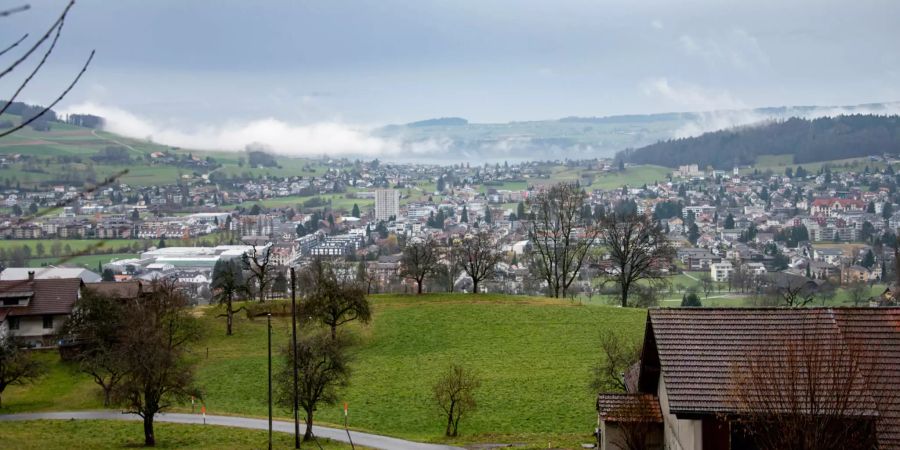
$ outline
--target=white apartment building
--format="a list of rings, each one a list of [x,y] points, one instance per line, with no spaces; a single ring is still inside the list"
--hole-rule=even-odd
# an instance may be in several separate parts
[[[722,282],[727,281],[730,277],[734,269],[730,261],[723,261],[722,262],[716,263],[710,265],[710,274],[713,281],[718,282]]]
[[[375,197],[375,220],[387,220],[391,217],[398,218],[400,211],[399,191],[395,189],[377,189]]]

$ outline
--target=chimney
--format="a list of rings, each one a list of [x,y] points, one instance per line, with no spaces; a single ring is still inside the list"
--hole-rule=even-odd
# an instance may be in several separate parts
[[[27,272],[28,276],[28,281],[33,281],[35,276],[35,272],[33,271],[29,271]]]

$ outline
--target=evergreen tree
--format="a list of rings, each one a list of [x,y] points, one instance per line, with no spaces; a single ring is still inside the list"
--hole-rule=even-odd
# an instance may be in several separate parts
[[[467,207],[468,206],[464,205],[463,208],[461,215],[461,222],[466,223],[469,221]]]
[[[690,224],[688,235],[688,239],[692,244],[696,244],[698,239],[699,239],[700,235],[699,229],[695,222]]]
[[[869,250],[868,250],[861,263],[862,266],[868,268],[866,269],[870,269],[874,266],[875,262],[875,258],[873,253],[871,249]]]
[[[361,216],[360,210],[359,206],[355,203],[354,202],[351,214],[353,217],[358,218]]]
[[[702,307],[701,301],[699,297],[696,293],[691,292],[684,295],[682,299],[681,306],[684,307]]]
[[[734,216],[730,213],[726,216],[725,222],[725,226],[724,224],[725,229],[734,229],[735,225]]]
[[[518,218],[523,220],[526,216],[526,212],[524,203],[520,201],[517,206],[517,210],[516,214]]]

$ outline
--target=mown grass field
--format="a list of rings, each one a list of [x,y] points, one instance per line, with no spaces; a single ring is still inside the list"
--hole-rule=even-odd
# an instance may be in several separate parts
[[[4,422],[0,432],[0,448],[23,450],[51,450],[55,449],[82,450],[143,447],[143,424],[137,421],[85,420],[40,420]],[[193,425],[156,422],[154,427],[157,443],[155,448],[172,449],[257,449],[266,448],[268,444],[268,432],[264,430],[254,430],[207,425]],[[293,448],[294,440],[292,434],[275,432],[273,436],[273,448]],[[351,449],[351,445],[320,439],[322,449],[333,450]],[[319,448],[313,443],[306,443],[304,448]],[[356,446],[359,450],[365,447]]]
[[[61,263],[59,262],[65,260],[65,266],[71,266],[80,267],[97,272],[98,267],[113,260],[119,260],[139,257],[138,253],[115,253],[111,254],[100,254],[79,256],[65,259],[63,258],[33,258],[28,261],[28,267],[45,267],[55,265]]]
[[[359,342],[355,350],[351,385],[341,393],[341,401],[350,403],[350,427],[423,441],[442,441],[443,419],[429,397],[434,381],[453,361],[478,370],[484,382],[477,395],[479,409],[460,424],[461,441],[552,443],[569,448],[590,440],[595,421],[594,393],[589,390],[590,368],[602,358],[596,350],[599,333],[610,328],[637,340],[642,336],[646,311],[602,306],[582,306],[577,303],[540,298],[492,295],[432,294],[419,297],[394,295],[372,296],[375,317],[370,325],[349,327]],[[233,337],[224,336],[224,319],[215,318],[215,311],[207,310],[200,319],[208,334],[196,351],[198,362],[197,379],[204,389],[209,414],[266,415],[266,321],[238,319]],[[47,356],[55,366],[50,375],[33,385],[9,387],[3,397],[4,411],[83,409],[100,407],[96,389],[90,379],[56,363],[53,355]],[[316,420],[339,424],[342,419],[341,405],[320,406]],[[289,320],[275,319],[273,340],[280,349],[288,340]],[[279,409],[278,414],[285,418],[289,412]]]
[[[644,165],[640,166],[627,167],[624,172],[616,172],[603,174],[597,177],[590,187],[596,189],[611,189],[620,188],[626,185],[632,187],[639,187],[645,184],[651,184],[657,182],[665,182],[672,169],[660,166]]]
[[[142,246],[155,246],[159,241],[153,241],[137,239],[111,239],[107,240],[93,239],[62,239],[58,240],[46,239],[12,239],[8,240],[0,240],[0,248],[8,250],[13,248],[27,246],[31,248],[32,256],[37,257],[36,245],[40,243],[44,246],[45,252],[45,257],[49,255],[50,249],[54,242],[58,242],[64,247],[68,246],[72,253],[75,254],[90,250],[94,251],[102,249],[104,251],[111,248],[116,250],[126,247],[131,247],[136,243]],[[68,253],[63,250],[65,255]]]

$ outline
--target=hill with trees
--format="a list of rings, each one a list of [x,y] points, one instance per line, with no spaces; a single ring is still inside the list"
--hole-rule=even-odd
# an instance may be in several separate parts
[[[663,141],[637,149],[621,151],[616,157],[632,164],[653,164],[673,167],[689,164],[697,164],[702,167],[711,166],[718,169],[728,169],[737,166],[754,164],[760,155],[793,155],[793,163],[806,163],[893,153],[900,153],[900,116],[862,115],[844,115],[811,119],[791,118],[783,121],[772,121],[758,125],[735,128],[708,133],[696,137]]]

